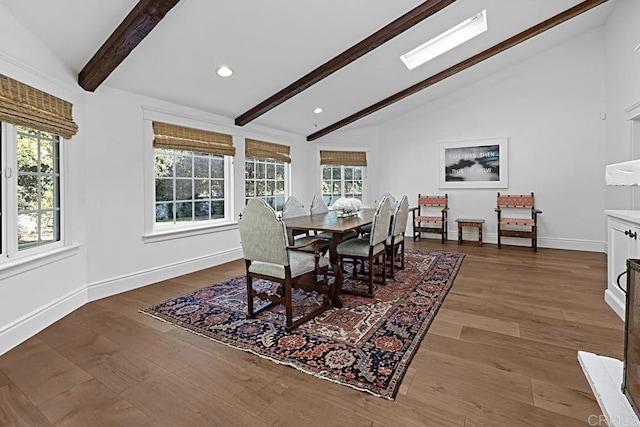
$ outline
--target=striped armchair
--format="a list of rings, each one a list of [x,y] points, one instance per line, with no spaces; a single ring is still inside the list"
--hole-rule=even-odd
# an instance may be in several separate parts
[[[501,248],[501,236],[527,238],[531,239],[531,247],[537,252],[537,218],[538,214],[543,214],[541,210],[535,208],[535,201],[533,192],[529,195],[501,195],[498,191],[497,196],[497,206],[495,210],[497,214],[497,224],[498,248]]]
[[[429,196],[418,194],[418,206],[411,209],[413,222],[413,240],[420,238],[422,233],[433,233],[440,234],[442,243],[446,241],[448,237],[448,195],[440,196]]]

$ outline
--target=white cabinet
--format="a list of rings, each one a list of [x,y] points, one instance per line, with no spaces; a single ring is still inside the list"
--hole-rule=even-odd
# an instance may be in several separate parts
[[[618,285],[617,281],[620,274],[626,271],[626,260],[629,258],[636,258],[640,257],[640,211],[618,211],[606,210],[608,229],[608,286],[605,292],[605,300],[619,316],[624,321],[625,301],[625,292]],[[620,284],[626,291],[626,274],[620,277]]]

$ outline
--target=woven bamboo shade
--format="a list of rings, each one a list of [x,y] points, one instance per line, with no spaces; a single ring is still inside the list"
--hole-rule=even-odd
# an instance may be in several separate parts
[[[245,157],[252,157],[260,159],[271,159],[287,163],[291,163],[290,151],[290,147],[285,145],[278,144],[252,139],[245,139]]]
[[[324,151],[320,150],[320,165],[334,165],[357,166],[367,166],[366,152],[349,151]]]
[[[158,122],[153,122],[154,138],[154,147],[158,148],[173,149],[200,152],[216,155],[224,155],[235,156],[235,149],[231,135],[196,129]]]
[[[0,120],[16,125],[25,126],[41,131],[58,135],[65,139],[69,139],[78,132],[78,127],[72,116],[72,104],[40,90],[0,74]]]

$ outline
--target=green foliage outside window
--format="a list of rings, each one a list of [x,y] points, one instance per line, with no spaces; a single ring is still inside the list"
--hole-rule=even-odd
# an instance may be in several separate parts
[[[285,163],[280,161],[265,159],[247,158],[245,164],[245,202],[252,198],[261,198],[278,212],[283,210],[285,199]]]
[[[336,200],[342,197],[351,197],[362,201],[363,193],[363,168],[359,166],[323,165],[322,168],[322,193],[324,201],[330,206]]]
[[[18,126],[17,131],[17,165],[18,249],[23,249],[60,240],[60,202],[59,189],[60,183],[59,160],[59,138],[52,134]]]
[[[155,149],[155,197],[156,223],[173,223],[211,220],[224,218],[225,212],[224,157],[188,151]]]

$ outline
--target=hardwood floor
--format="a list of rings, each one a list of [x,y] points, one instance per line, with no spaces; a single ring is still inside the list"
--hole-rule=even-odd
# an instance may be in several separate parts
[[[407,372],[395,402],[323,380],[215,342],[138,313],[139,308],[244,273],[243,263],[238,261],[166,281],[85,305],[19,346],[0,357],[0,425],[30,426],[257,426],[276,425],[309,426],[321,425],[378,426],[586,426],[590,415],[601,413],[577,360],[578,349],[622,359],[624,324],[603,301],[606,284],[606,258],[605,254],[544,249],[534,253],[529,248],[464,245],[422,239],[414,247],[466,253],[466,257],[453,286]]]

